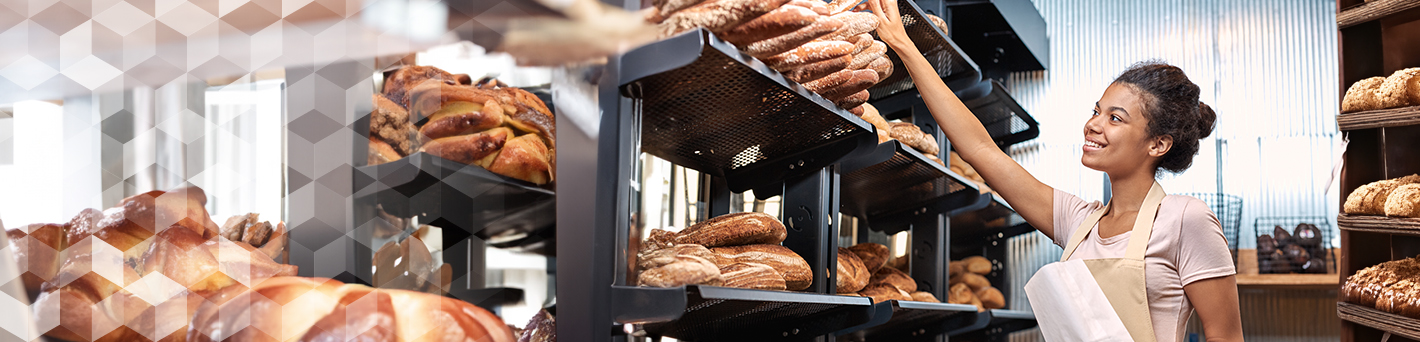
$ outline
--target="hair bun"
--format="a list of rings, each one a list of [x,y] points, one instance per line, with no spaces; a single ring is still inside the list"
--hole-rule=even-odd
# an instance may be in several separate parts
[[[1199,104],[1199,117],[1195,124],[1199,134],[1197,138],[1201,139],[1210,135],[1214,130],[1216,123],[1216,114],[1210,106],[1200,101]]]

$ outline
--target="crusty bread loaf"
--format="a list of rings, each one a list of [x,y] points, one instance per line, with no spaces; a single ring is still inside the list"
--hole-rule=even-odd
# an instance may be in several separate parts
[[[1420,175],[1410,175],[1403,177],[1373,182],[1359,187],[1350,194],[1343,206],[1343,211],[1348,214],[1369,215],[1385,215],[1385,202],[1392,190],[1402,185],[1420,183]]]
[[[877,73],[872,70],[853,70],[852,77],[845,82],[836,86],[830,87],[818,93],[825,98],[835,102],[856,94],[871,87],[878,82]]]
[[[1380,86],[1385,82],[1386,78],[1377,76],[1368,78],[1355,82],[1348,89],[1343,99],[1341,112],[1345,113],[1381,109],[1381,105],[1376,93]]]
[[[972,291],[991,286],[988,280],[981,275],[970,272],[966,272],[950,278],[948,283],[953,285],[958,284],[963,284],[968,285]]]
[[[732,246],[758,244],[776,244],[781,242],[787,237],[787,231],[785,227],[778,219],[771,215],[757,212],[745,212],[723,215],[698,223],[679,232],[676,238],[676,244],[696,244],[708,247]]]
[[[862,69],[867,67],[872,62],[878,59],[885,57],[887,50],[886,44],[880,41],[872,41],[868,47],[862,51],[855,54],[848,68],[853,69]]]
[[[889,250],[887,246],[881,244],[864,242],[854,245],[848,248],[864,263],[870,273],[877,271],[887,263],[889,256]],[[872,113],[876,116],[876,110],[872,108]],[[871,104],[863,106],[871,108]]]
[[[885,80],[892,75],[893,69],[893,64],[890,58],[883,56],[874,60],[868,64],[867,68],[878,73],[879,80]]]
[[[667,16],[676,12],[704,2],[705,0],[654,0],[653,4],[662,17]]]
[[[705,28],[713,32],[723,32],[778,8],[782,6],[788,0],[709,0],[669,14],[663,14],[667,19],[658,25],[663,35],[667,36],[701,27]]]
[[[992,263],[987,258],[980,256],[971,256],[966,258],[962,259],[965,265],[967,271],[981,275],[985,275],[990,273],[992,268]]]
[[[840,85],[852,79],[854,75],[854,70],[843,69],[818,79],[803,83],[803,86],[807,89],[816,93],[821,93],[826,90]]]
[[[910,294],[913,301],[924,302],[936,303],[940,303],[936,296],[929,292],[921,291],[911,292]]]
[[[1406,184],[1397,187],[1390,192],[1385,202],[1384,208],[1384,212],[1387,216],[1415,218],[1420,216],[1420,184]]]
[[[843,55],[843,56],[813,63],[793,68],[784,73],[785,77],[794,82],[801,83],[816,80],[845,69],[852,60],[852,55]]]
[[[915,292],[918,288],[915,280],[903,272],[892,268],[888,268],[884,267],[879,269],[873,273],[869,281],[870,284],[889,284],[908,292]]]
[[[718,286],[722,284],[719,268],[713,263],[703,258],[689,255],[677,255],[675,261],[660,267],[643,271],[638,277],[638,285],[663,288],[690,285],[707,285]]]
[[[1412,101],[1413,94],[1409,93],[1410,88],[1409,85],[1413,82],[1420,82],[1415,79],[1420,78],[1420,68],[1410,68],[1396,71],[1383,82],[1376,91],[1376,96],[1379,102],[1380,108],[1395,108],[1416,105],[1420,104]]]
[[[871,96],[871,93],[867,90],[862,90],[858,92],[838,100],[834,100],[835,105],[841,108],[853,108],[861,105],[867,103]]]
[[[939,148],[933,137],[921,131],[921,129],[912,123],[895,122],[890,124],[890,129],[889,133],[893,138],[902,142],[924,154],[935,155],[939,153]]]
[[[831,18],[842,21],[844,25],[833,33],[821,38],[827,40],[843,40],[850,37],[871,32],[877,29],[879,23],[876,17],[873,13],[863,12],[843,12],[832,15]]]
[[[907,301],[912,300],[911,294],[888,284],[872,284],[867,286],[858,292],[861,296],[870,297],[874,303],[890,300],[894,300]]]
[[[831,14],[826,4],[823,2],[816,0],[792,0],[785,4],[787,6],[795,6],[807,8],[820,15],[827,16]]]
[[[850,250],[846,248],[839,247],[836,254],[837,258],[837,277],[836,288],[838,293],[853,293],[863,289],[869,282],[871,275],[860,259]]]
[[[843,41],[814,41],[776,55],[762,58],[762,61],[772,69],[783,71],[820,61],[828,60],[850,55],[853,45]]]
[[[637,257],[637,265],[640,269],[645,270],[661,267],[674,262],[678,260],[677,257],[682,255],[699,257],[708,260],[713,260],[715,257],[708,248],[700,245],[690,244],[682,244],[671,247],[654,250],[643,253],[639,253]]]
[[[767,265],[756,263],[736,263],[720,267],[722,282],[722,286],[730,287],[771,290],[786,290],[786,282],[779,272]]]
[[[840,29],[844,25],[841,21],[825,16],[820,16],[814,23],[787,34],[755,42],[743,47],[744,52],[761,59],[777,55],[799,47],[804,44]]]
[[[718,35],[723,39],[738,46],[742,46],[759,41],[787,34],[814,23],[821,16],[808,8],[796,6],[784,6],[735,27]]]
[[[871,34],[866,33],[846,38],[847,42],[854,44],[854,48],[852,54],[856,56],[865,50],[873,46],[876,41]]]
[[[864,114],[861,116],[864,120],[873,125],[878,136],[878,143],[883,143],[892,139],[889,133],[891,127],[875,107],[870,104],[864,104]]]
[[[796,291],[806,289],[812,284],[813,278],[812,272],[807,263],[803,258],[786,247],[770,244],[758,244],[754,245],[717,247],[710,249],[715,255],[715,265],[726,266],[737,263],[758,263],[767,265],[779,272],[786,282],[786,289]]]
[[[643,254],[660,249],[674,247],[675,245],[676,233],[660,229],[652,229],[649,233],[647,238],[641,242],[638,250],[638,254]]]
[[[998,309],[1006,307],[1003,295],[999,290],[990,286],[988,286],[983,288],[979,289],[974,292],[977,298],[986,309]]]

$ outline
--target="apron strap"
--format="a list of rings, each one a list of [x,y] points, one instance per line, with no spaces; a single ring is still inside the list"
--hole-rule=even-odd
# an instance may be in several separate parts
[[[1147,243],[1150,238],[1152,228],[1160,203],[1166,195],[1160,184],[1154,182],[1142,205],[1134,225],[1125,257],[1131,259],[1142,260],[1146,251]],[[1080,244],[1088,235],[1104,214],[1108,212],[1110,204],[1106,203],[1105,205],[1088,215],[1072,235],[1066,245],[1060,261],[1067,261]],[[1143,210],[1143,208],[1152,208],[1152,210]]]

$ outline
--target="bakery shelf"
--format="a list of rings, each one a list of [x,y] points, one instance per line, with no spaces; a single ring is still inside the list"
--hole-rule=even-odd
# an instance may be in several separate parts
[[[980,317],[975,325],[949,332],[949,336],[1003,336],[1010,333],[1035,327],[1038,325],[1034,313],[1027,311],[996,309],[992,309],[979,313]],[[981,338],[968,338],[968,340],[981,340]]]
[[[1346,131],[1375,128],[1420,125],[1420,106],[1410,106],[1397,108],[1338,114],[1337,121],[1339,130]]]
[[[1420,218],[1402,218],[1381,216],[1340,214],[1337,219],[1338,227],[1343,230],[1377,233],[1420,236]]]
[[[1376,0],[1372,1],[1367,1],[1363,4],[1351,7],[1340,12],[1337,16],[1337,24],[1339,29],[1343,29],[1379,19],[1414,8],[1420,8],[1420,1],[1408,0]]]
[[[1263,288],[1313,289],[1320,289],[1337,288],[1339,283],[1339,276],[1336,274],[1237,274],[1236,279],[1238,287]]]
[[[623,96],[640,101],[632,107],[640,112],[641,147],[643,151],[682,166],[725,178],[731,191],[740,192],[804,175],[832,164],[859,147],[874,144],[874,130],[870,124],[795,83],[702,28],[638,48],[620,56],[620,91]]]
[[[976,98],[965,100],[964,104],[977,116],[997,145],[1004,150],[1011,145],[1037,138],[1040,133],[1039,124],[1006,90],[1005,86],[994,80],[983,82],[973,87],[983,89],[973,89],[966,92],[982,93],[986,95]]]
[[[353,177],[356,200],[372,198],[387,212],[398,217],[421,216],[420,222],[442,227],[459,228],[482,239],[494,247],[507,247],[538,243],[550,240],[555,232],[555,192],[527,182],[495,174],[477,166],[468,165],[420,152],[385,164],[357,167]]]
[[[965,245],[1004,239],[1028,233],[1035,231],[1034,227],[1029,224],[1005,202],[994,194],[985,194],[981,196],[990,198],[988,204],[979,210],[949,213],[951,221],[951,236],[954,244]]]
[[[936,70],[938,74],[951,89],[961,89],[972,86],[981,80],[981,74],[976,64],[949,38],[926,18],[922,9],[913,1],[899,1],[899,9],[904,27],[919,51]],[[887,56],[893,63],[893,73],[869,89],[872,100],[878,100],[908,90],[915,89],[915,85],[900,58],[893,49],[888,49]]]
[[[893,140],[878,145],[872,152],[857,155],[842,162],[841,213],[869,220],[873,229],[889,229],[900,225],[882,224],[893,220],[892,216],[915,215],[927,212],[942,213],[979,202],[979,191],[974,184],[898,141]]]
[[[677,317],[662,316],[670,320],[655,322],[642,322],[647,335],[670,337],[680,340],[760,340],[820,336],[863,324],[872,320],[873,307],[870,298],[780,291],[774,291],[691,285],[683,288],[684,294],[683,312]],[[618,323],[637,323],[620,319]]]
[[[890,307],[891,317],[879,324],[853,334],[867,341],[897,341],[927,338],[976,323],[979,316],[974,305],[891,300],[877,303],[874,305]]]
[[[1337,314],[1342,320],[1363,325],[1415,340],[1420,340],[1420,320],[1390,313],[1361,305],[1345,302],[1337,302]]]

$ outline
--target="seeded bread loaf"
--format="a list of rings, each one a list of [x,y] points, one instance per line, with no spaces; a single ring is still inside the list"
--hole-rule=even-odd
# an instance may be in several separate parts
[[[674,240],[678,244],[696,244],[708,247],[732,246],[756,244],[776,244],[781,242],[788,236],[785,226],[773,216],[764,213],[752,212],[745,212],[719,216],[696,224],[681,231]]]
[[[1403,177],[1373,182],[1362,186],[1353,191],[1347,198],[1343,206],[1343,211],[1348,214],[1371,215],[1385,215],[1385,202],[1388,198],[1391,191],[1400,186],[1407,184],[1420,183],[1420,175],[1410,175]]]
[[[1420,184],[1406,184],[1397,187],[1389,193],[1385,202],[1384,209],[1385,215],[1396,217],[1406,217],[1413,218],[1420,217]]]
[[[786,247],[772,244],[758,244],[754,245],[717,247],[710,249],[715,255],[714,263],[721,267],[739,263],[757,263],[767,265],[779,272],[786,282],[786,289],[796,291],[806,289],[812,284],[813,276],[808,264],[803,258]]]

